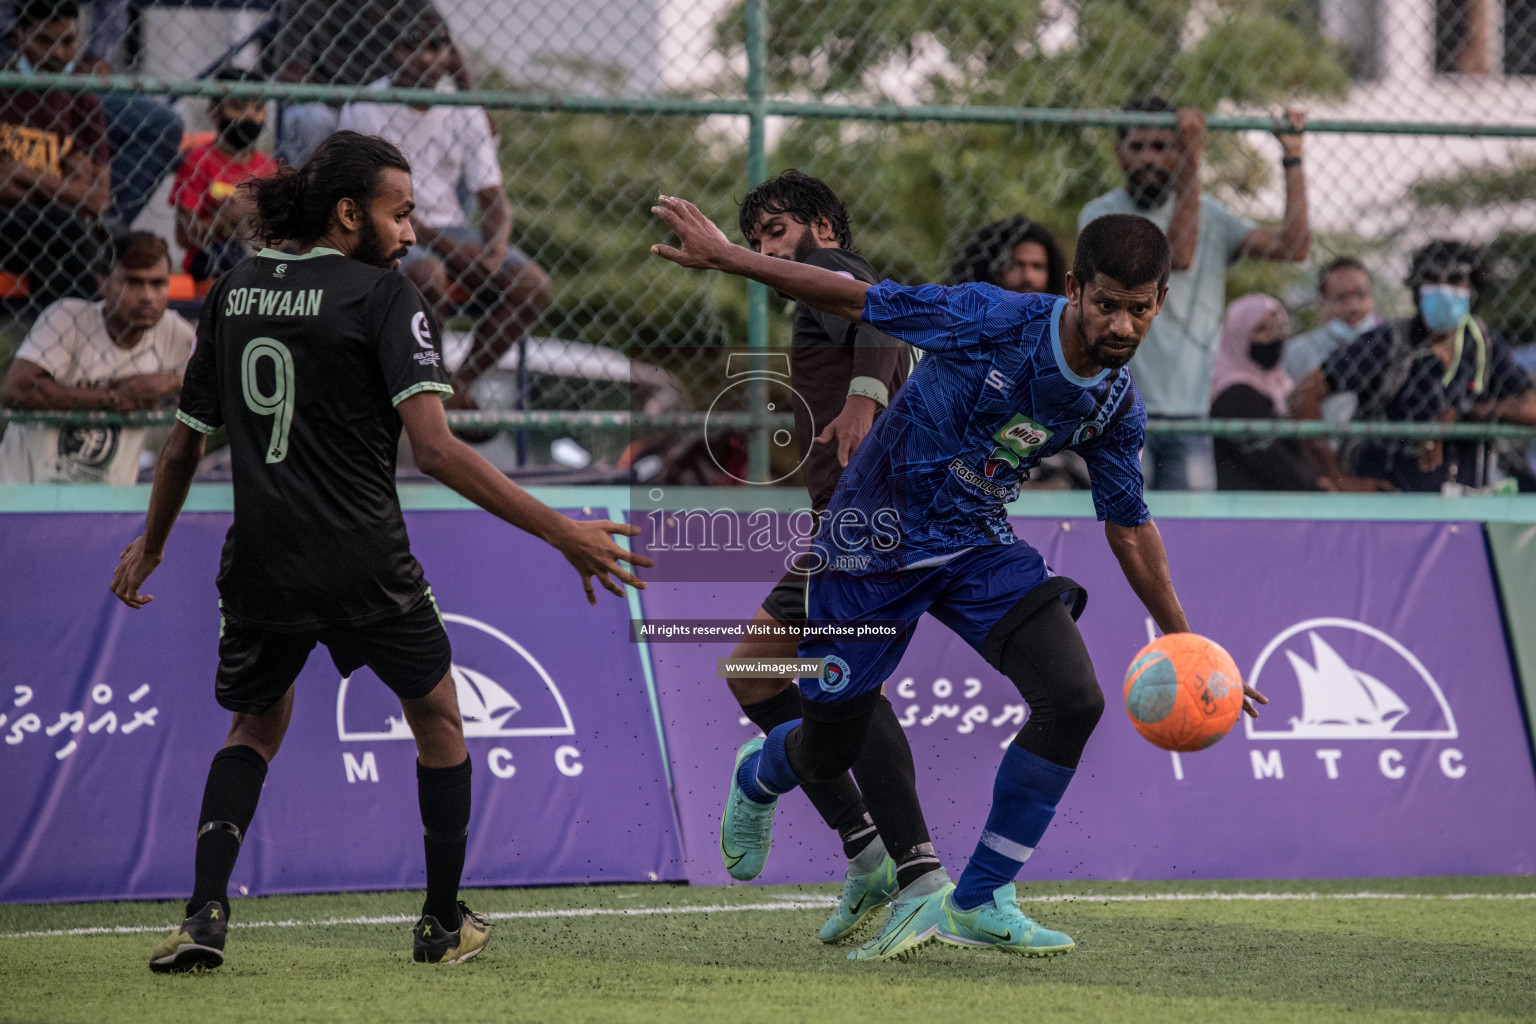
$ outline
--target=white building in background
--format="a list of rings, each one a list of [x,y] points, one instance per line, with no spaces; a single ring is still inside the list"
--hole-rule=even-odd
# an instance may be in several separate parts
[[[1326,32],[1346,46],[1353,56],[1353,84],[1345,98],[1335,103],[1308,104],[1313,119],[1536,125],[1536,0],[1319,0],[1319,15]],[[1477,168],[1502,169],[1536,165],[1536,140],[1318,133],[1307,140],[1307,166],[1313,226],[1317,231],[1396,240],[1392,251],[1399,261],[1409,249],[1431,237],[1451,236],[1484,243],[1505,229],[1536,231],[1536,203],[1510,202],[1468,211],[1417,207],[1408,191],[1418,181],[1443,178]],[[1279,170],[1256,202],[1241,204],[1257,216],[1277,217],[1282,205]],[[1276,142],[1254,132],[1247,141],[1261,153],[1274,154]]]
[[[1339,102],[1309,105],[1313,119],[1471,123],[1536,123],[1536,0],[1313,0],[1325,31],[1351,53],[1353,85]],[[652,95],[722,80],[728,61],[715,46],[715,24],[732,0],[435,0],[476,64],[524,88],[553,92]],[[1505,228],[1536,231],[1536,204],[1510,203],[1464,212],[1418,208],[1408,194],[1413,183],[1476,168],[1536,167],[1536,140],[1319,133],[1308,139],[1307,158],[1313,224],[1320,233],[1393,240],[1394,255],[1433,235],[1455,235],[1484,242]],[[165,78],[187,78],[261,22],[266,12],[151,5],[146,8],[142,66]],[[1043,39],[1054,52],[1074,46],[1077,13],[1073,0],[1049,0]],[[1282,205],[1278,167],[1258,195],[1234,204],[1260,218],[1277,218]],[[746,131],[738,118],[711,118],[711,128],[731,138]],[[890,68],[880,79],[886,93],[901,96],[900,72],[918,68]],[[1272,158],[1277,144],[1258,132],[1248,139],[1256,152]],[[201,127],[201,102],[183,102],[191,128]],[[1192,8],[1191,32],[1198,35],[1201,4]],[[1231,107],[1223,113],[1265,113]],[[238,63],[254,61],[254,47]]]

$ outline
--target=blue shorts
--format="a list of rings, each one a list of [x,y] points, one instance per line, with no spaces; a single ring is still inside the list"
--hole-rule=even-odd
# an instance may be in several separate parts
[[[939,567],[855,576],[828,570],[810,577],[807,590],[807,619],[851,623],[879,620],[906,623],[903,635],[891,640],[808,639],[799,643],[799,657],[825,659],[821,677],[798,680],[804,700],[818,702],[841,702],[877,690],[895,670],[922,614],[929,612],[996,667],[1007,635],[1049,600],[1062,599],[1076,619],[1086,603],[1086,591],[1076,581],[1054,574],[1036,549],[1019,540],[1011,545],[990,545],[971,549]]]

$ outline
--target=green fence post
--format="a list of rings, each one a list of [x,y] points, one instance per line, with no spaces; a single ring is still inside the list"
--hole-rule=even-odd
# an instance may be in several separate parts
[[[1522,523],[1488,522],[1485,528],[1501,598],[1507,633],[1522,695],[1529,740],[1536,758],[1536,525]]]
[[[749,110],[748,167],[749,186],[754,186],[767,179],[766,127],[767,103],[766,0],[746,0],[746,43],[748,71],[746,84]],[[768,399],[767,380],[761,376],[767,365],[765,357],[768,346],[768,293],[765,286],[757,282],[748,282],[748,341],[754,378],[748,390],[750,410],[754,415],[765,415]],[[758,425],[751,430],[749,453],[749,479],[754,482],[766,482],[769,478],[768,426]]]

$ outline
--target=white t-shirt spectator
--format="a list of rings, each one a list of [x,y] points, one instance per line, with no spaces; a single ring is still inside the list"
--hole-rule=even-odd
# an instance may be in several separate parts
[[[51,304],[38,318],[15,355],[44,369],[60,384],[67,387],[101,387],[119,379],[153,373],[183,374],[195,342],[195,327],[177,313],[171,310],[129,350],[114,344],[107,332],[102,302],[68,298]],[[60,428],[44,424],[15,422],[8,426],[0,443],[0,482],[134,484],[137,479],[147,429],[84,423]]]
[[[343,108],[338,127],[380,136],[398,145],[411,164],[417,217],[431,228],[466,227],[469,219],[459,200],[458,190],[461,183],[472,193],[503,185],[494,140],[485,111],[481,107],[433,106],[423,111],[401,104],[352,103]],[[437,86],[437,92],[454,92],[452,81],[445,79]],[[371,84],[370,89],[387,88],[391,83],[386,77]]]
[[[1201,195],[1199,231],[1192,267],[1171,273],[1167,298],[1129,368],[1151,416],[1205,417],[1208,412],[1215,357],[1226,307],[1225,285],[1228,266],[1238,258],[1244,238],[1255,228],[1254,222],[1233,212],[1215,197]],[[1171,196],[1156,208],[1142,209],[1122,187],[1098,197],[1086,204],[1078,218],[1079,231],[1097,217],[1113,213],[1134,214],[1150,220],[1166,233],[1175,207]]]

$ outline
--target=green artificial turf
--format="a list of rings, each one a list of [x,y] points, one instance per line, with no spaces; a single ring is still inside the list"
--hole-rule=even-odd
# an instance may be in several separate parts
[[[181,915],[180,905],[163,903],[0,906],[0,1021],[167,1022],[311,1021],[338,1024],[390,1021],[754,1021],[965,1022],[969,1021],[1320,1022],[1536,1021],[1536,877],[1195,883],[1043,883],[1020,888],[1032,916],[1077,938],[1078,950],[1064,957],[1034,960],[936,945],[908,963],[854,964],[815,939],[832,886],[700,888],[659,886],[469,891],[470,905],[493,916],[493,943],[480,960],[452,968],[410,964],[408,928],[419,895],[397,892],[237,900],[225,967],[211,973],[164,977],[147,970],[148,951]],[[1212,895],[1260,893],[1308,898],[1217,900]],[[145,929],[112,933],[27,935],[81,928]],[[579,914],[582,909],[658,912]],[[1364,893],[1407,898],[1337,898]]]

